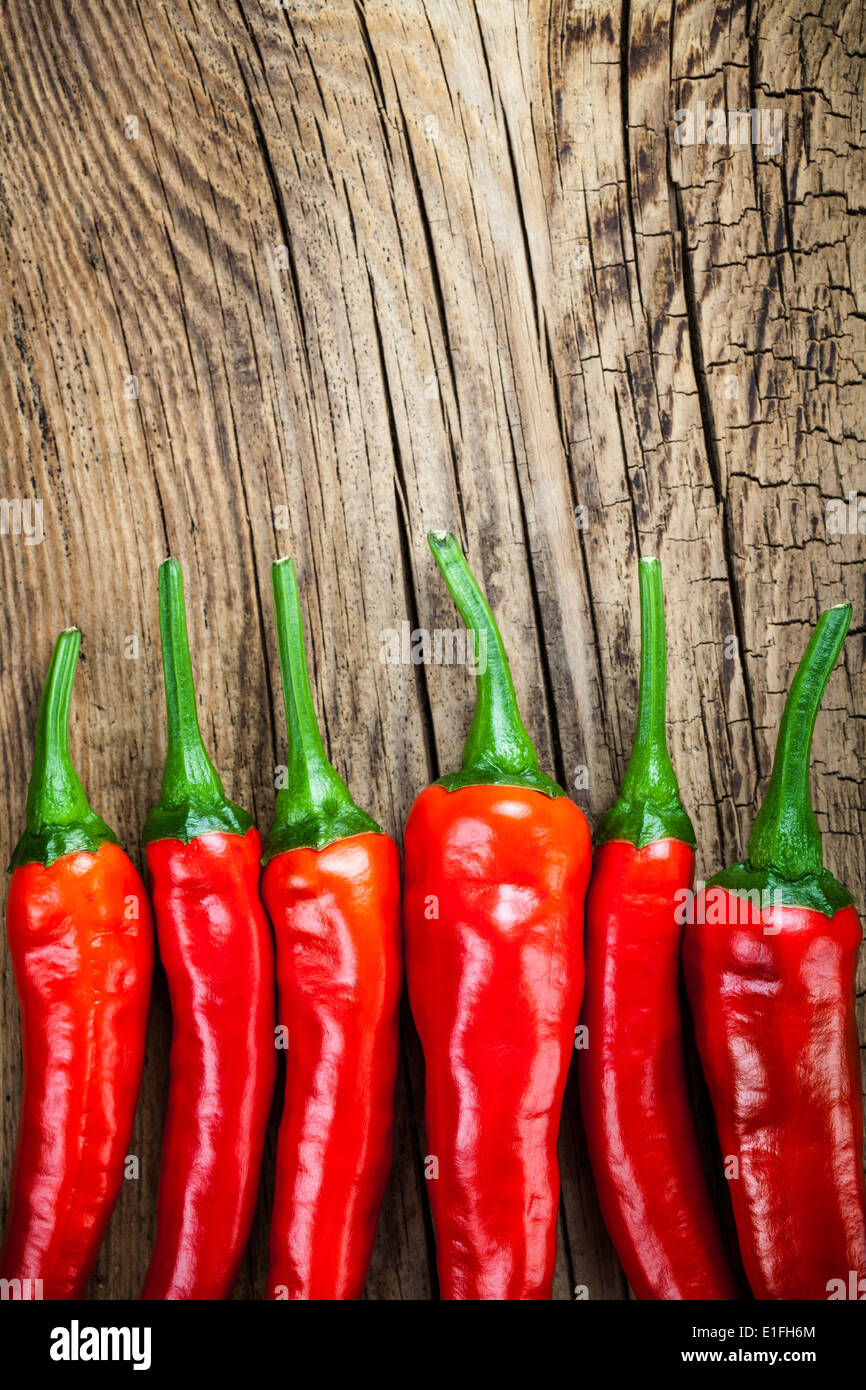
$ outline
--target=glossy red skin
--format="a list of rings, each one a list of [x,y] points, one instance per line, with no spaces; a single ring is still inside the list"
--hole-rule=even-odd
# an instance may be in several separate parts
[[[146,845],[160,953],[168,980],[172,1009],[172,1034],[168,1112],[162,1147],[157,1238],[141,1295],[144,1300],[221,1300],[231,1292],[244,1254],[254,1214],[263,1149],[276,1072],[274,1028],[274,952],[270,928],[259,897],[261,840],[254,827],[243,836],[211,831],[185,843],[175,839],[158,840]]]
[[[543,1300],[551,1297],[556,1248],[556,1219],[560,1185],[556,1148],[562,1102],[583,989],[583,903],[591,862],[590,834],[583,813],[569,800],[518,787],[479,785],[452,791],[433,785],[418,797],[407,821],[404,849],[404,923],[407,976],[411,1006],[425,1055],[427,1149],[438,1161],[438,1177],[429,1179],[441,1297],[447,1300]],[[438,917],[427,914],[438,903]]]
[[[706,908],[698,897],[694,925],[686,925],[684,948],[686,977],[702,1065],[714,1106],[723,1160],[734,1154],[739,1159],[739,1178],[729,1182],[743,1262],[752,1291],[758,1300],[827,1300],[829,1280],[866,1276],[866,1203],[862,1164],[862,1114],[854,980],[861,930],[855,909],[848,906],[830,918],[811,910],[790,906],[767,908],[755,924],[699,925],[701,915],[715,900],[733,923],[734,896],[711,887]]]
[[[43,1299],[76,1299],[83,1296],[120,1190],[142,1075],[153,958],[152,920],[146,890],[133,864],[117,845],[105,843],[96,853],[72,852],[46,867],[35,862],[17,867],[12,874],[7,910],[7,931],[21,1010],[24,1084],[8,1224],[0,1258],[0,1278],[41,1280]],[[138,917],[127,919],[134,898]]]
[[[683,928],[675,919],[678,890],[692,890],[696,857],[689,845],[674,839],[664,839],[639,848],[625,841],[609,841],[596,850],[586,906],[585,948],[587,981],[581,1022],[588,1027],[588,1046],[578,1053],[582,1117],[601,1211],[629,1283],[639,1300],[736,1300],[738,1293],[721,1240],[701,1163],[688,1093],[679,998],[680,949]]]
[[[284,1108],[279,1133],[267,1298],[297,1300],[353,1300],[361,1298],[374,1242],[379,1210],[391,1167],[398,1046],[398,1008],[402,982],[399,852],[388,834],[364,833],[338,840],[321,850],[298,848],[272,858],[263,873],[263,896],[276,933],[280,1023],[289,1030]]]

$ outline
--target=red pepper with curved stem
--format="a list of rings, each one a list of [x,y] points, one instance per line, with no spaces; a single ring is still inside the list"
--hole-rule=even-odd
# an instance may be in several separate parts
[[[586,908],[585,948],[587,979],[582,1020],[588,1030],[588,1046],[578,1054],[582,1116],[601,1211],[629,1283],[639,1298],[660,1300],[737,1299],[737,1289],[721,1240],[703,1172],[688,1094],[679,1003],[681,925],[676,911],[694,885],[694,830],[680,798],[666,739],[666,654],[661,569],[658,559],[643,559],[639,567],[642,642],[638,719],[633,749],[618,798],[600,824]]]
[[[141,1295],[144,1300],[217,1300],[227,1298],[236,1279],[253,1220],[266,1129],[275,1078],[273,948],[270,930],[259,896],[261,840],[249,814],[226,799],[220,779],[204,747],[198,724],[186,626],[181,569],[176,560],[168,558],[159,569],[160,619],[168,727],[168,748],[159,802],[148,817],[143,834],[151,880],[160,953],[169,984],[173,1017],[168,1112],[163,1142],[157,1208],[157,1237]]]
[[[562,1101],[583,989],[583,901],[590,869],[591,843],[585,816],[543,772],[519,715],[504,646],[488,605],[453,535],[436,531],[427,538],[454,600],[476,643],[478,702],[459,771],[439,780],[416,799],[407,821],[404,849],[404,932],[410,1001],[425,1055],[427,1144],[438,1165],[430,1180],[441,1297],[450,1300],[543,1300],[551,1297],[555,1258],[559,1175],[556,1148]]]
[[[810,747],[818,708],[850,623],[851,607],[846,603],[822,613],[793,681],[782,718],[771,779],[749,839],[746,860],[714,876],[698,899],[685,935],[684,961],[700,1056],[713,1103],[744,1265],[753,1294],[759,1300],[819,1300],[862,1296],[859,1280],[866,1279],[866,1204],[862,1160],[862,1112],[854,979],[861,931],[851,894],[824,868],[821,837],[811,804],[809,780]]]
[[[56,642],[40,706],[34,760],[27,801],[27,828],[12,856],[7,928],[21,1010],[24,1084],[8,1222],[0,1259],[0,1279],[22,1281],[21,1296],[71,1300],[83,1296],[120,1189],[142,1074],[153,955],[151,913],[143,883],[112,832],[91,809],[69,756],[68,716],[81,633],[70,628]]]
[[[294,1300],[348,1300],[361,1298],[374,1241],[378,1214],[391,1166],[398,1045],[398,1009],[402,978],[399,914],[400,888],[399,854],[393,840],[353,803],[347,787],[326,758],[316,720],[306,663],[297,585],[292,561],[284,558],[272,567],[279,649],[289,740],[288,780],[278,793],[273,826],[267,841],[262,890],[276,934],[280,1022],[289,1030],[284,1108],[279,1133],[267,1297]]]

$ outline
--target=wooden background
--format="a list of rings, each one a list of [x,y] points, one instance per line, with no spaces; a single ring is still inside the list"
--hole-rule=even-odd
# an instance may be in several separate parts
[[[94,804],[140,860],[139,829],[158,792],[164,748],[155,569],[168,552],[183,562],[203,732],[229,792],[268,826],[285,747],[269,578],[270,562],[287,552],[298,562],[318,704],[331,754],[359,799],[398,837],[414,795],[458,760],[474,697],[465,669],[382,664],[380,633],[402,624],[454,627],[456,619],[423,538],[431,526],[457,529],[502,625],[526,722],[547,768],[569,787],[585,765],[589,786],[573,793],[593,821],[611,801],[633,734],[637,665],[637,555],[660,554],[664,565],[669,633],[671,749],[707,873],[738,857],[768,772],[783,696],[818,610],[849,596],[856,616],[814,740],[815,798],[829,866],[862,896],[864,884],[864,535],[827,535],[825,504],[866,485],[865,17],[862,3],[551,0],[145,0],[130,4],[4,0],[2,14],[0,493],[43,502],[44,540],[0,535],[0,743],[6,807],[0,846],[4,862],[21,830],[38,698],[55,632],[74,622],[84,633],[71,727],[75,760]],[[423,1172],[423,1062],[406,1018],[395,1162],[367,1289],[371,1299],[426,1299],[436,1294]],[[134,1144],[143,1176],[126,1183],[90,1291],[96,1298],[136,1296],[151,1246],[170,1026],[165,980],[158,976]],[[628,1292],[597,1212],[571,1080],[562,1130],[563,1191],[556,1298],[622,1299]],[[754,144],[678,145],[674,112],[698,104],[783,111],[782,150]],[[19,1097],[18,1008],[4,942],[0,1178],[5,1213]],[[256,1225],[236,1297],[263,1296],[276,1108]]]

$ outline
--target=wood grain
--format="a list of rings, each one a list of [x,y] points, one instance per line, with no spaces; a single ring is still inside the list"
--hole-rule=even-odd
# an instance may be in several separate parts
[[[139,829],[158,792],[164,746],[155,567],[170,552],[183,563],[202,726],[229,793],[268,827],[284,738],[268,570],[278,554],[294,555],[303,592],[316,698],[331,754],[358,798],[398,837],[413,797],[433,776],[456,765],[474,697],[465,669],[382,663],[382,632],[402,625],[453,628],[456,619],[423,540],[428,528],[448,525],[463,538],[502,626],[524,715],[542,758],[594,820],[611,801],[633,734],[638,650],[636,558],[659,553],[665,569],[669,638],[671,751],[698,832],[702,873],[738,857],[770,765],[784,694],[818,609],[848,596],[856,619],[815,733],[815,800],[829,866],[862,897],[864,882],[864,534],[827,532],[827,503],[865,488],[866,242],[866,20],[861,4],[770,0],[610,3],[600,0],[147,0],[127,5],[2,3],[0,462],[3,498],[41,501],[44,539],[0,534],[0,749],[9,809],[0,850],[7,859],[21,828],[39,692],[55,631],[76,622],[84,636],[72,721],[74,757],[95,805],[140,860]],[[435,1295],[433,1244],[423,1180],[423,1062],[406,1014],[395,1163],[368,1285],[369,1298],[425,1299]],[[125,1185],[91,1288],[91,1297],[136,1297],[151,1245],[171,1020],[163,978],[155,986],[145,1082],[133,1142],[142,1177]],[[626,1298],[628,1290],[598,1215],[571,1084],[562,1131],[563,1194],[555,1297]],[[782,112],[782,142],[679,144],[676,112],[700,107]],[[20,1090],[17,1001],[3,943],[0,1189],[5,1212]],[[272,1128],[255,1231],[235,1297],[262,1297],[274,1155]]]

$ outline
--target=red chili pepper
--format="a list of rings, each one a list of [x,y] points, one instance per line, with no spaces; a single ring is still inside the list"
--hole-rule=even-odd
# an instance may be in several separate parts
[[[153,954],[151,913],[143,883],[112,832],[91,809],[69,756],[68,716],[81,633],[70,628],[56,642],[40,706],[33,767],[27,801],[27,828],[12,856],[7,928],[21,1010],[24,1084],[8,1223],[0,1260],[0,1279],[23,1281],[19,1295],[49,1299],[81,1298],[90,1277],[121,1185],[142,1073]]]
[[[280,658],[290,745],[287,782],[278,792],[274,823],[267,841],[262,891],[276,934],[280,1022],[289,1030],[284,1109],[279,1133],[268,1298],[299,1300],[347,1300],[361,1297],[374,1241],[378,1214],[391,1165],[398,1044],[398,1009],[402,975],[399,912],[400,882],[399,855],[393,840],[354,804],[347,788],[325,756],[316,720],[305,657],[298,591],[292,561],[283,559],[272,568]]]
[[[647,559],[639,565],[642,643],[638,720],[633,749],[618,798],[600,824],[586,910],[586,988],[582,1018],[588,1030],[588,1045],[578,1056],[583,1121],[601,1211],[632,1289],[640,1299],[737,1299],[737,1289],[721,1242],[702,1167],[688,1095],[679,1002],[680,950],[683,927],[676,911],[694,884],[695,834],[681,799],[666,740],[666,655],[661,569],[657,559]]]
[[[478,701],[459,772],[442,778],[416,798],[405,832],[404,922],[409,995],[426,1062],[427,1167],[435,1228],[441,1297],[451,1300],[534,1300],[550,1298],[554,1273],[559,1175],[556,1150],[562,1100],[583,988],[583,901],[590,869],[591,845],[586,818],[556,783],[539,771],[537,756],[520,718],[504,648],[490,609],[453,536],[436,531],[427,538],[458,609],[475,642]]]
[[[847,1298],[866,1275],[866,1199],[862,1163],[862,1114],[855,1004],[855,971],[861,933],[851,894],[824,867],[820,832],[811,805],[809,778],[810,747],[819,705],[847,632],[852,608],[846,603],[822,613],[798,669],[785,705],[769,788],[751,832],[745,861],[715,876],[699,896],[685,934],[684,959],[698,1045],[713,1104],[745,1269],[754,1296],[762,1300]]]
[[[168,1113],[162,1148],[157,1238],[141,1295],[145,1300],[226,1299],[235,1282],[252,1223],[276,1068],[274,1041],[274,956],[270,929],[259,896],[261,841],[248,813],[229,801],[200,737],[187,635],[181,569],[176,561],[168,558],[159,570],[160,619],[168,725],[168,748],[160,799],[146,822],[144,833],[161,957],[167,975],[172,1005],[172,1035]]]

